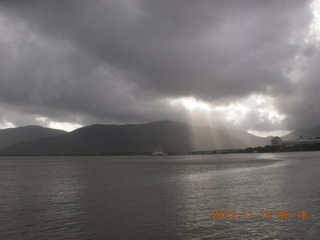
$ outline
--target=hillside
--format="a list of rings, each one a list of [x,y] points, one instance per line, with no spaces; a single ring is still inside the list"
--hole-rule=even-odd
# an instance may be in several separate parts
[[[9,147],[7,146],[13,145],[20,142],[27,141],[32,141],[44,138],[52,137],[60,135],[66,133],[65,131],[47,128],[46,128],[39,126],[26,126],[22,127],[5,129],[1,129],[0,132],[0,148]]]
[[[307,138],[313,138],[320,137],[320,126],[315,127],[310,129],[299,129],[292,132],[286,135],[281,137],[284,140],[293,140],[297,139],[301,137],[306,139]]]
[[[120,153],[129,153],[152,152],[160,148],[164,151],[169,152],[180,152],[221,149],[236,148],[244,148],[251,146],[252,142],[262,139],[246,133],[237,134],[207,127],[197,127],[171,121],[159,121],[154,123],[119,125],[94,125],[81,128],[69,133],[53,137],[33,141],[18,143],[1,150],[0,154],[28,155],[33,154],[45,155],[50,154],[97,154]]]

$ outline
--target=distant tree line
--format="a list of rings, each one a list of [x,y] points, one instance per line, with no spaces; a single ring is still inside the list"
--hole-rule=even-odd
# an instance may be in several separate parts
[[[247,153],[257,152],[261,153],[274,152],[289,152],[308,151],[320,151],[320,143],[316,143],[312,144],[299,144],[291,146],[273,146],[267,145],[263,147],[259,146],[260,147],[253,147],[247,148],[243,151]]]

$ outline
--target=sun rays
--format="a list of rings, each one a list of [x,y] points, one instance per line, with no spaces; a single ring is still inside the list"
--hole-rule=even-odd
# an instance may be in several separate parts
[[[255,129],[255,125],[260,125],[272,126],[276,129],[286,118],[286,115],[279,112],[275,106],[275,100],[271,97],[264,95],[254,94],[236,101],[232,101],[228,104],[218,104],[206,102],[199,100],[194,97],[186,97],[169,100],[169,104],[173,107],[178,108],[184,108],[187,114],[189,122],[194,125],[201,125],[213,127],[218,125],[219,126],[238,127],[243,130],[254,132],[255,134],[259,135],[259,131]],[[218,142],[219,138],[214,140]]]

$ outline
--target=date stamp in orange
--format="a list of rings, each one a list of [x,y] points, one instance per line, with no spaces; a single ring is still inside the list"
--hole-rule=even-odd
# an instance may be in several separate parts
[[[281,219],[301,219],[303,220],[308,219],[308,211],[304,210],[291,211],[287,210],[280,210],[276,211],[266,210],[254,212],[255,211],[246,211],[226,210],[216,210],[212,211],[212,219],[274,219],[272,218]]]

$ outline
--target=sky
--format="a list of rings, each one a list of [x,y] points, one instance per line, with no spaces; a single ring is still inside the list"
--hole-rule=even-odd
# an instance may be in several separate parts
[[[279,135],[301,128],[309,128],[320,125],[320,43],[320,0],[273,0],[267,1],[249,0],[129,0],[0,0],[0,128],[34,125],[70,130],[97,123],[108,124],[142,123],[168,119],[198,125],[235,127],[260,136]]]

